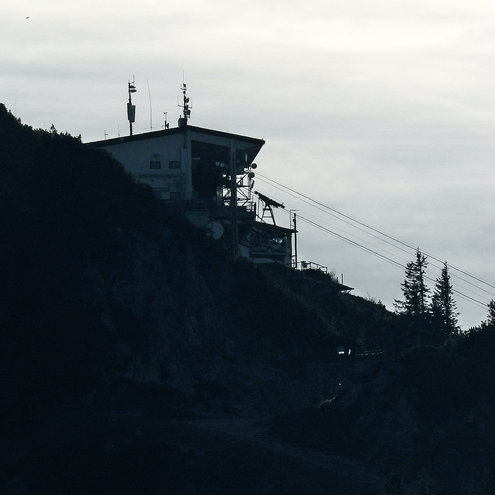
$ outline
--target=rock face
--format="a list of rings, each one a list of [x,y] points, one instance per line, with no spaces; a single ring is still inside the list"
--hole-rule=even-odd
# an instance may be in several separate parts
[[[487,326],[449,349],[401,349],[401,324],[380,305],[334,291],[323,275],[295,272],[279,267],[256,268],[244,261],[232,262],[219,246],[164,207],[145,187],[137,185],[108,155],[90,150],[68,135],[33,130],[20,124],[0,106],[0,267],[0,345],[1,409],[5,433],[0,450],[0,492],[15,494],[89,493],[124,494],[340,493],[345,494],[404,493],[492,493],[495,400],[490,378],[493,374],[493,337]],[[381,354],[338,359],[337,347],[381,349]]]

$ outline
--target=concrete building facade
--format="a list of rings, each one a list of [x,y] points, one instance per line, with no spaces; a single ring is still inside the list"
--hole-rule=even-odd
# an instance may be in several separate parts
[[[258,263],[277,262],[292,267],[292,237],[294,230],[280,227],[264,220],[257,212],[256,203],[252,198],[252,189],[255,165],[254,160],[264,144],[264,140],[225,132],[192,126],[183,122],[180,127],[88,143],[91,147],[103,149],[121,163],[128,172],[141,182],[148,185],[156,196],[178,209],[182,210],[191,223],[206,230],[209,235],[224,242],[230,242],[234,255],[239,255]]]

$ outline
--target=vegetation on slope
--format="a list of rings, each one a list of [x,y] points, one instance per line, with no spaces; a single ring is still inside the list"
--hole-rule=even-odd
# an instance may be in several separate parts
[[[488,323],[447,347],[412,349],[401,320],[378,304],[335,291],[322,274],[299,273],[275,266],[258,269],[243,261],[232,262],[217,244],[167,210],[146,187],[138,184],[109,156],[82,145],[77,138],[55,132],[35,131],[21,124],[0,105],[0,206],[1,244],[0,323],[1,409],[4,431],[1,452],[0,492],[13,494],[90,493],[332,493],[489,493],[495,440],[493,373],[493,323]],[[336,348],[341,345],[385,351],[378,357],[337,360]],[[246,423],[262,416],[272,418],[264,423]],[[244,425],[240,432],[227,425]],[[210,419],[208,428],[198,420]]]
[[[2,227],[0,305],[2,388],[2,414],[9,433],[1,453],[7,482],[33,493],[51,493],[78,474],[65,465],[57,450],[77,457],[81,448],[94,454],[109,435],[118,413],[187,419],[211,411],[261,414],[316,402],[327,385],[323,369],[339,342],[314,314],[273,287],[263,274],[242,260],[233,264],[215,243],[165,209],[148,188],[137,184],[110,156],[82,145],[78,138],[24,127],[0,106],[0,223]],[[73,431],[94,431],[102,428],[102,438],[86,445]],[[66,481],[43,478],[45,470],[65,471]],[[128,427],[119,424],[116,445],[129,435]],[[114,462],[123,462],[121,446],[110,456]],[[83,483],[82,494],[91,490]]]

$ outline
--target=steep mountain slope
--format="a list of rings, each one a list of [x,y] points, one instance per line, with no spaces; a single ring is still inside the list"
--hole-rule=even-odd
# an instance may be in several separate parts
[[[3,389],[2,411],[15,453],[3,450],[8,483],[19,483],[30,492],[51,492],[50,483],[43,489],[36,487],[42,478],[29,455],[36,455],[62,469],[51,453],[46,453],[31,439],[41,434],[41,443],[53,443],[61,449],[58,439],[77,429],[94,428],[95,422],[83,427],[79,422],[98,411],[96,424],[119,411],[129,414],[182,418],[215,411],[258,415],[312,404],[334,386],[323,371],[341,339],[331,334],[316,315],[272,286],[264,274],[243,261],[232,263],[216,244],[164,208],[145,187],[137,185],[121,166],[104,154],[86,148],[75,138],[55,132],[34,131],[21,125],[2,107],[0,111],[0,222],[2,226],[1,342]],[[79,443],[65,440],[70,451]]]
[[[218,245],[171,212],[106,154],[91,150],[70,136],[33,130],[20,124],[0,105],[0,267],[0,358],[2,434],[0,492],[16,494],[281,493],[453,493],[490,493],[494,439],[493,338],[486,328],[448,349],[401,349],[401,323],[378,304],[335,292],[324,276],[272,267],[257,268],[244,261],[231,262]],[[336,349],[342,345],[356,349],[381,349],[380,356],[339,359]]]

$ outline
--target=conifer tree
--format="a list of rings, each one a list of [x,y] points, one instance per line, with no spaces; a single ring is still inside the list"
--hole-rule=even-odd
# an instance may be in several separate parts
[[[395,300],[395,304],[396,312],[406,317],[416,328],[418,341],[418,346],[420,343],[420,336],[424,331],[429,319],[429,308],[428,299],[429,289],[426,285],[426,269],[428,264],[427,258],[418,248],[416,251],[416,257],[414,261],[407,263],[405,271],[405,278],[401,286],[404,298],[403,300]]]
[[[439,330],[445,339],[446,339],[459,333],[458,320],[457,318],[459,313],[456,310],[456,304],[453,298],[453,288],[450,280],[450,276],[447,263],[445,262],[440,275],[436,282],[431,304],[431,311],[433,327]]]
[[[420,319],[426,319],[428,312],[428,296],[429,290],[425,282],[426,269],[428,264],[426,256],[417,248],[415,260],[410,262],[406,265],[404,282],[401,284],[404,300],[395,300],[396,311],[401,314],[408,316],[415,320]]]
[[[485,322],[487,326],[494,327],[495,327],[495,300],[492,299],[488,304],[488,314],[486,322]]]

